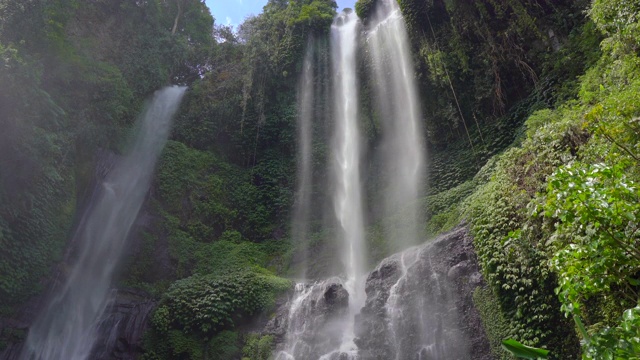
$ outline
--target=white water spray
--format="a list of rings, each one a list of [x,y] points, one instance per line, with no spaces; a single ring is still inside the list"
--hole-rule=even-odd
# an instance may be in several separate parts
[[[76,231],[75,238],[79,244],[79,257],[65,284],[58,288],[49,304],[31,328],[21,357],[26,360],[83,360],[89,358],[96,336],[96,326],[108,304],[113,274],[129,233],[146,196],[156,162],[168,138],[172,119],[187,88],[183,87],[167,87],[155,93],[153,100],[142,117],[138,135],[129,154],[117,162],[102,184],[102,189],[98,190],[83,217]]]

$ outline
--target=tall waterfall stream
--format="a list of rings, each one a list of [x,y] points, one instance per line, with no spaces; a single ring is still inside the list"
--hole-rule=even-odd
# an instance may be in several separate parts
[[[129,233],[142,206],[150,184],[156,162],[168,138],[172,118],[178,108],[186,87],[168,87],[156,92],[151,102],[139,120],[139,132],[133,143],[129,154],[118,160],[94,195],[76,230],[74,241],[79,245],[79,256],[65,283],[55,290],[49,303],[32,327],[28,335],[22,358],[30,360],[81,360],[89,358],[96,338],[96,327],[109,302],[113,275]]]

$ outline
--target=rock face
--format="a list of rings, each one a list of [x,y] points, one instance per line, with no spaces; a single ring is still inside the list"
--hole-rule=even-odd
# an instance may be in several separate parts
[[[96,345],[92,351],[91,359],[102,360],[111,360],[115,359],[130,360],[135,360],[142,352],[142,337],[148,326],[149,316],[157,304],[144,293],[131,290],[119,290],[113,302],[107,309],[98,327],[99,336],[96,341]]]
[[[276,357],[277,360],[292,359],[316,359],[340,345],[342,334],[339,329],[348,310],[349,296],[340,279],[336,278],[312,284],[297,283],[295,291],[289,302],[285,305],[276,317],[270,321],[266,328],[268,333],[274,334],[280,343]]]
[[[381,360],[489,360],[493,358],[481,320],[472,300],[474,290],[483,284],[482,276],[479,272],[471,238],[466,227],[461,227],[432,241],[386,258],[369,274],[366,283],[366,303],[355,320],[355,345],[359,349],[354,353],[329,352],[339,345],[345,322],[353,319],[339,319],[347,314],[349,295],[337,277],[310,285],[298,284],[288,303],[282,305],[262,333],[274,334],[277,345],[276,360],[333,360],[338,359]]]
[[[356,320],[356,338],[360,359],[436,360],[491,359],[490,349],[479,315],[474,307],[472,297],[474,289],[482,283],[470,237],[466,228],[461,228],[424,245],[412,248],[383,260],[379,266],[369,275],[366,285],[367,302]]]

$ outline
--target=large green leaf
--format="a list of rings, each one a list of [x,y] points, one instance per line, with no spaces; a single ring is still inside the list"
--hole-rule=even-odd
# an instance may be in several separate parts
[[[539,359],[548,359],[548,355],[549,351],[547,350],[531,347],[522,344],[515,340],[512,339],[502,340],[502,347],[509,352],[515,356],[519,358],[536,360]]]

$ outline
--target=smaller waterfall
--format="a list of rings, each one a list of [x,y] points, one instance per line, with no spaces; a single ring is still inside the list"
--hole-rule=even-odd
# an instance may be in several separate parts
[[[28,335],[21,358],[29,360],[83,360],[89,358],[96,336],[96,327],[109,302],[113,274],[129,232],[145,199],[156,162],[168,138],[172,117],[177,110],[186,87],[168,87],[156,92],[140,121],[139,131],[129,155],[119,160],[107,176],[91,202],[76,231],[75,238],[79,246],[79,257],[65,284],[55,291],[53,298],[32,327]]]
[[[302,257],[306,260],[308,255],[307,250],[307,239],[309,227],[312,186],[312,122],[314,115],[314,98],[315,88],[314,79],[315,75],[314,68],[314,41],[310,38],[308,42],[303,65],[302,75],[300,79],[298,94],[298,107],[297,126],[298,132],[297,137],[298,141],[297,162],[297,194],[294,206],[292,226],[292,241],[302,248]],[[301,277],[306,278],[306,264],[302,264],[303,273]]]

